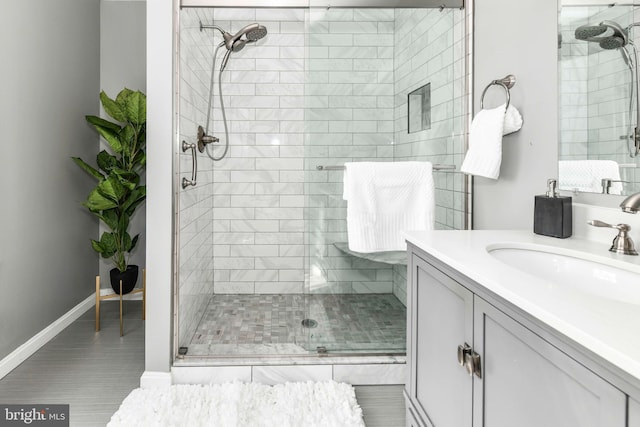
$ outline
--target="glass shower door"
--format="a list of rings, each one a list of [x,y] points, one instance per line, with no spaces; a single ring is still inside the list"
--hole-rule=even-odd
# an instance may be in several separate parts
[[[308,251],[307,314],[308,351],[323,353],[405,353],[406,346],[406,255],[403,251],[368,254],[350,252],[347,240],[346,202],[343,198],[344,162],[375,161],[425,161],[453,165],[462,158],[464,137],[464,12],[457,9],[313,9],[309,11],[309,52],[305,98],[305,165],[306,231]],[[450,172],[434,172],[436,187],[436,228],[462,228],[463,204],[462,177],[455,178]],[[416,132],[408,133],[408,94],[427,84],[431,84],[430,127]]]
[[[347,161],[393,161],[394,121],[394,9],[311,9],[309,13],[309,58],[307,64],[307,81],[305,118],[307,133],[305,143],[306,169],[307,229],[309,253],[307,310],[311,325],[308,329],[310,351],[335,353],[354,352],[404,352],[405,308],[393,294],[393,265],[371,261],[349,253],[347,241],[346,203],[343,199],[343,166]]]

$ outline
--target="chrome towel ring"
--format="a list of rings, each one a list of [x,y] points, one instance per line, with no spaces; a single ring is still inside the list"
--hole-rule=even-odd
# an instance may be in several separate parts
[[[502,86],[504,88],[506,96],[506,108],[508,108],[510,103],[510,93],[509,89],[515,85],[516,79],[514,75],[508,75],[501,79],[491,81],[486,87],[483,91],[481,97],[481,109],[483,109],[483,103],[485,95],[487,91],[491,86],[496,85]]]

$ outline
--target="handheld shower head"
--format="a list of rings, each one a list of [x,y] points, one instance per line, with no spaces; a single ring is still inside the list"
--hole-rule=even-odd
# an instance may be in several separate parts
[[[264,26],[257,24],[257,27],[251,29],[246,32],[246,36],[249,41],[254,42],[266,36],[267,32],[267,30]]]
[[[238,52],[242,50],[246,45],[247,41],[239,39],[241,40],[238,40],[234,41],[231,47],[230,52]]]
[[[611,47],[608,49],[613,49],[624,46],[629,42],[628,34],[627,30],[623,29],[619,24],[613,21],[609,21],[605,20],[600,23],[613,31],[612,37],[619,39],[619,41],[613,41],[609,43],[612,45],[616,45],[615,47]],[[601,41],[601,47],[607,49],[603,46]]]
[[[599,42],[599,46],[604,49],[607,50],[611,50],[615,49],[620,48],[626,45],[626,44],[623,38],[616,36],[609,36],[611,37],[606,37],[602,40]]]
[[[228,50],[234,50],[233,47],[234,43],[241,40],[242,36],[246,36],[246,38],[242,41],[247,42],[254,42],[264,37],[268,33],[265,27],[257,23],[253,23],[244,27],[240,30],[233,36],[227,33],[223,35],[225,45]]]

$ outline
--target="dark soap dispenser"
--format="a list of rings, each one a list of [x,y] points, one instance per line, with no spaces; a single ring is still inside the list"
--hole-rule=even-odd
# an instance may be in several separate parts
[[[567,196],[559,196],[556,187],[556,180],[550,178],[547,182],[548,188],[546,194],[535,196],[534,215],[534,233],[547,236],[559,238],[567,238],[571,236],[572,232],[572,198]]]

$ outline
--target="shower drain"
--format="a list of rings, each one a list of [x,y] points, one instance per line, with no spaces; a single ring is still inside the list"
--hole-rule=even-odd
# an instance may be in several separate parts
[[[317,327],[318,323],[318,322],[312,319],[303,319],[302,322],[301,321],[303,327],[308,328],[313,328]]]

